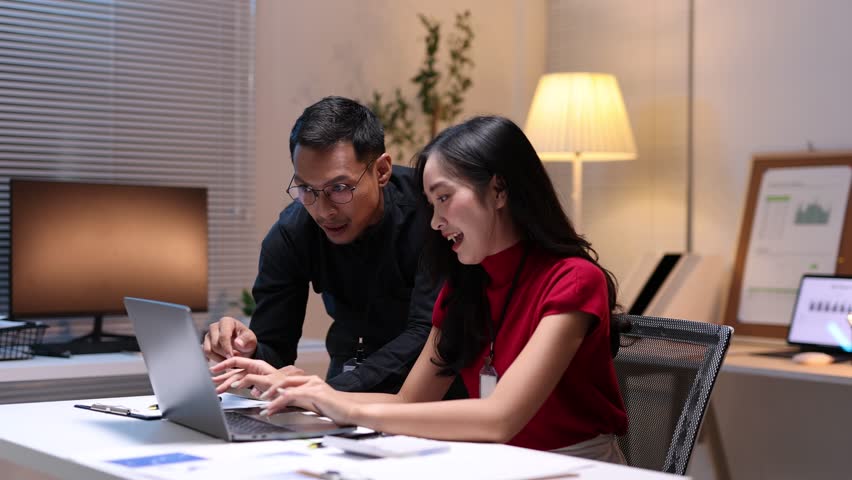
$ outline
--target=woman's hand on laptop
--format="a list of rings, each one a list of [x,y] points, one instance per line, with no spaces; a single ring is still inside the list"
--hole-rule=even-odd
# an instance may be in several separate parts
[[[211,373],[222,373],[212,378],[213,382],[217,385],[217,393],[223,393],[232,388],[251,388],[252,395],[258,397],[272,385],[280,382],[285,378],[292,375],[299,376],[304,375],[304,371],[292,365],[277,369],[263,360],[251,359],[234,356],[211,367]]]
[[[355,418],[359,403],[346,398],[346,394],[335,390],[323,380],[316,376],[297,376],[291,375],[270,386],[259,399],[271,401],[261,415],[271,415],[291,406],[295,406],[310,410],[329,418],[339,425],[349,425],[356,424]]]
[[[253,331],[237,319],[230,317],[222,317],[219,321],[211,324],[205,334],[202,347],[207,358],[212,361],[219,362],[236,356],[245,357],[252,357],[257,347],[257,338]]]

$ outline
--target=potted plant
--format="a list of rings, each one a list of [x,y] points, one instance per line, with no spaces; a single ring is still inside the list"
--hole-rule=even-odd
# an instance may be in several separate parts
[[[238,301],[231,302],[230,306],[238,308],[241,314],[237,319],[246,325],[249,325],[251,318],[256,308],[256,304],[250,290],[246,288],[242,289],[242,290]]]

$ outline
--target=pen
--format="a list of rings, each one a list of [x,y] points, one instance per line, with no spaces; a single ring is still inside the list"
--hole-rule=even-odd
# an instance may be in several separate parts
[[[91,409],[94,410],[103,412],[112,413],[123,415],[130,415],[131,411],[129,408],[120,406],[114,406],[96,403],[91,405]]]
[[[301,469],[296,471],[296,473],[310,478],[314,478],[324,480],[345,480],[349,479],[354,480],[370,480],[358,474],[343,474],[340,472],[333,470],[328,470],[322,473],[315,472],[307,470]]]

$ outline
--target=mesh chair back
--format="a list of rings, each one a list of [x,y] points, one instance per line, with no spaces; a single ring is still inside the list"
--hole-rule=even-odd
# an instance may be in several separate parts
[[[620,315],[631,324],[627,331],[621,333],[620,351],[614,359],[615,367],[629,422],[628,433],[618,440],[629,465],[633,466],[684,475],[716,378],[730,341],[733,328],[708,323],[633,315]]]

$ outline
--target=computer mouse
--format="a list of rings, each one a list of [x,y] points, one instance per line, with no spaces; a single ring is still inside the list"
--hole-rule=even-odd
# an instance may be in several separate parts
[[[835,361],[834,357],[826,353],[820,352],[802,352],[792,356],[792,361],[795,363],[805,365],[825,365],[833,363]]]

